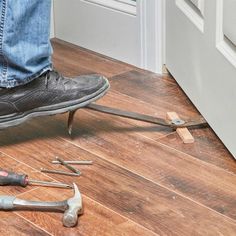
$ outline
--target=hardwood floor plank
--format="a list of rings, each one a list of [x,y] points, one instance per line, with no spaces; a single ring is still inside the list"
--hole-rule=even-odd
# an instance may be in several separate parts
[[[235,186],[236,176],[222,170],[213,166],[206,165],[202,162],[194,159],[194,158],[150,140],[139,136],[138,133],[122,132],[123,124],[117,121],[113,121],[106,115],[96,114],[81,111],[76,115],[77,119],[75,123],[74,133],[76,134],[73,141],[77,145],[91,152],[128,169],[153,181],[182,194],[233,219],[236,219],[236,213],[234,200],[236,192]],[[53,122],[53,126],[57,123]],[[58,128],[57,124],[54,128]],[[62,124],[59,121],[58,125]]]
[[[135,223],[108,209],[89,198],[84,195],[83,194],[84,214],[79,217],[78,225],[74,228],[66,228],[62,226],[62,217],[63,213],[54,213],[31,211],[25,211],[19,212],[20,215],[26,218],[47,231],[54,235],[69,235],[88,236],[86,235],[94,236],[92,235],[117,236],[135,235],[146,236],[156,236],[158,235]],[[21,196],[22,198],[27,199],[32,199],[40,201],[60,201],[68,198],[72,196],[71,191],[63,191],[56,189],[48,189],[46,192],[41,188],[34,191],[32,191]]]
[[[10,145],[14,138],[5,134],[5,140],[9,140],[9,145],[2,145],[1,150],[9,155],[16,156],[20,160],[34,166],[35,168],[46,167],[51,167],[49,162],[56,154],[65,159],[88,159],[94,161],[94,165],[87,167],[84,166],[80,168],[83,173],[81,177],[77,179],[69,177],[54,176],[55,180],[72,182],[72,180],[79,184],[82,193],[89,197],[135,222],[142,225],[160,235],[229,235],[233,235],[236,229],[236,224],[228,218],[185,198],[171,191],[145,179],[129,171],[119,167],[109,162],[110,161],[120,164],[132,170],[136,168],[146,170],[146,176],[152,172],[156,174],[160,183],[167,186],[167,182],[175,190],[184,191],[199,197],[208,197],[208,201],[212,204],[210,197],[214,197],[210,194],[217,194],[215,187],[215,179],[211,180],[214,175],[219,173],[214,172],[207,175],[203,186],[197,181],[201,180],[200,176],[193,176],[195,172],[190,176],[186,175],[187,170],[193,167],[198,170],[201,176],[206,172],[204,166],[199,166],[197,162],[192,163],[186,158],[179,154],[175,159],[176,153],[163,147],[142,138],[142,142],[139,141],[140,137],[127,135],[127,139],[119,133],[118,137],[123,138],[124,150],[120,150],[119,146],[114,146],[111,142],[109,146],[105,145],[105,141],[92,133],[86,131],[90,129],[84,124],[88,121],[87,111],[85,117],[87,121],[83,120],[81,111],[80,118],[82,123],[81,127],[84,131],[76,129],[76,132],[81,131],[79,139],[75,139],[73,142],[85,147],[85,143],[89,144],[93,141],[97,146],[88,149],[94,152],[100,152],[99,145],[102,146],[103,158],[107,158],[108,161],[102,159],[61,139],[57,139],[55,136],[60,128],[60,120],[57,124],[57,119],[53,118],[52,122],[44,123],[40,126],[39,121],[30,123],[30,125],[16,128],[22,131],[22,142],[17,143]],[[231,175],[229,179],[224,176],[224,184],[225,191],[221,188],[219,183],[217,183],[220,194],[217,195],[215,205],[221,204],[221,197],[224,205],[229,204],[234,204],[234,180]],[[115,150],[114,154],[108,156],[106,150],[111,150]],[[228,214],[234,212],[234,209],[227,208]],[[114,140],[121,145],[122,141],[113,137]],[[31,139],[31,142],[24,142],[25,137]],[[135,141],[138,146],[133,145]],[[209,188],[206,194],[206,187]],[[133,146],[136,150],[131,150]],[[97,125],[101,125],[99,121]]]
[[[3,236],[15,236],[13,235],[20,236],[27,236],[31,235],[38,236],[49,236],[50,234],[46,232],[32,224],[23,219],[15,214],[11,212],[0,212],[0,235]]]
[[[110,116],[86,112],[89,114],[81,114],[84,112],[79,112],[76,116],[78,120],[78,123],[76,119],[74,133],[77,134],[73,140],[73,143],[102,157],[109,161],[111,161],[153,181],[159,183],[192,199],[200,203],[232,218],[236,220],[236,210],[235,205],[236,189],[235,185],[236,175],[231,174],[220,168],[205,164],[204,162],[196,160],[191,156],[185,154],[163,145],[159,143],[145,138],[138,135],[138,133],[120,132],[117,127],[114,132]],[[117,121],[113,121],[114,126],[123,128],[122,124]],[[85,122],[89,120],[93,120],[90,122]],[[91,118],[92,114],[95,117]]]
[[[5,153],[0,156],[0,167],[29,173],[32,178],[44,180],[55,180],[69,183],[75,182],[79,185],[84,198],[85,208],[85,213],[80,219],[79,225],[74,229],[66,229],[61,226],[61,213],[33,212],[20,211],[14,212],[0,212],[0,235],[112,235],[205,235],[235,235],[236,229],[236,189],[235,185],[236,177],[236,168],[235,161],[210,129],[191,130],[196,140],[194,144],[183,145],[171,130],[137,121],[112,116],[86,110],[81,110],[76,115],[74,126],[73,141],[66,134],[66,119],[64,115],[36,119],[21,126],[5,130],[0,132],[0,152]],[[110,78],[111,90],[99,103],[142,113],[164,117],[168,111],[174,111],[184,118],[191,118],[200,115],[181,89],[170,76],[160,76],[111,59],[92,52],[58,40],[54,40],[54,64],[62,73],[71,76],[82,74],[101,73]],[[34,170],[41,167],[65,170],[62,166],[53,166],[49,163],[57,155],[68,160],[89,159],[95,161],[93,166],[81,166],[82,176],[78,178],[50,175],[42,175]],[[54,200],[63,198],[71,195],[71,190],[30,187],[26,189],[18,187],[0,187],[0,194],[11,194],[28,199]]]
[[[198,117],[199,113],[176,83],[174,85],[168,81],[164,80],[159,76],[147,76],[139,72],[132,71],[116,76],[111,79],[111,86],[113,90],[131,97],[130,100],[137,99],[155,108],[156,107],[158,116],[164,117],[166,111],[175,111],[182,115],[183,118],[191,118]],[[233,173],[235,173],[236,167],[234,159],[214,133],[209,129],[196,129],[190,131],[196,139],[195,144],[184,145],[175,133],[162,139],[163,143],[193,156],[204,161],[224,169]],[[151,135],[145,132],[145,136],[155,139],[155,137],[149,136]],[[106,102],[109,101],[107,97]]]
[[[105,76],[110,77],[124,72],[133,69],[133,67],[115,60],[111,60],[111,58],[102,57],[93,53],[91,53],[85,50],[71,44],[57,40],[53,40],[52,44],[54,49],[54,57],[58,62],[59,60],[65,64],[70,65],[76,68],[77,66],[82,67],[87,70],[96,72],[97,73],[102,74]]]
[[[111,89],[103,98],[96,102],[97,104],[104,105],[120,109],[136,112],[147,115],[160,117],[164,119],[166,115],[166,111],[161,108],[157,110],[156,107],[142,101],[125,95],[115,91]],[[115,121],[119,121],[125,124],[130,124],[130,130],[132,133],[132,130],[155,140],[157,140],[162,137],[173,132],[173,130],[167,127],[162,126],[136,120],[124,118],[117,116],[109,116]],[[101,114],[96,112],[98,116]],[[128,128],[127,131],[128,133]]]
[[[210,128],[205,129],[201,129],[191,130],[191,132],[195,138],[195,143],[190,145],[184,145],[176,134],[174,133],[167,136],[158,140],[159,142],[169,146],[175,149],[188,154],[197,158],[201,160],[209,163],[225,170],[234,174],[236,174],[236,162],[232,155],[228,151],[219,139]]]
[[[182,118],[190,118],[195,117],[199,115],[198,111],[196,110],[191,102],[186,96],[181,89],[177,84],[165,79],[159,75],[136,71],[129,71],[112,77],[110,81],[112,89],[131,97],[135,98],[142,101],[152,105],[156,107],[157,113],[160,109],[165,112],[173,111],[177,112]]]
[[[82,75],[95,74],[96,72],[89,70],[80,66],[75,65],[71,64],[65,64],[65,62],[61,60],[59,56],[55,56],[54,54],[53,59],[54,63],[53,63],[55,67],[59,72],[65,76],[70,77],[72,77]]]
[[[122,105],[120,101],[119,94],[127,95],[130,99],[126,98],[128,105],[131,100],[136,100],[135,106],[129,106],[125,109],[134,110],[135,112],[136,107],[145,101],[145,105],[149,104],[155,109],[156,106],[156,115],[163,117],[165,116],[166,111],[173,110],[178,110],[185,118],[194,117],[199,113],[193,108],[191,109],[191,113],[189,113],[189,107],[193,107],[190,101],[183,101],[188,99],[172,78],[168,75],[160,76],[149,72],[139,71],[133,71],[118,75],[111,79],[112,90],[116,90],[111,96],[108,96],[112,93],[107,94],[100,102],[102,104],[104,103],[113,105],[116,107],[124,108],[125,98]],[[233,173],[236,173],[236,167],[234,158],[229,153],[212,131],[203,129],[190,131],[196,136],[196,143],[189,145],[183,145],[180,139],[174,134],[165,138],[160,142],[187,153],[195,157],[224,169]],[[87,74],[92,72],[79,69],[79,63],[76,64],[76,66],[69,63],[65,63],[62,65],[58,65],[59,68],[66,68],[64,71],[69,74],[75,75],[78,74]],[[151,138],[156,139],[155,131],[160,131],[160,127],[153,127],[153,130],[150,126],[150,132],[143,132],[144,135]],[[165,104],[163,101],[163,93],[160,91],[163,90],[169,103]],[[148,109],[144,108],[144,113],[149,114]],[[146,124],[136,123],[137,125],[141,125],[141,127]],[[64,47],[65,50],[70,51],[70,48]],[[78,69],[75,73],[73,68],[78,68]],[[176,101],[176,97],[183,100]],[[60,47],[60,41],[57,46]],[[56,61],[55,62],[59,61],[59,57]],[[173,97],[175,101],[173,104]],[[115,93],[117,91],[120,93]]]

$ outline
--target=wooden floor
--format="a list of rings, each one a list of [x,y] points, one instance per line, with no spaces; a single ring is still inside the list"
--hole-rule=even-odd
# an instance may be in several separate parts
[[[62,228],[61,213],[36,212],[32,211],[0,212],[0,235],[54,235],[113,236],[128,235],[133,236],[176,235],[180,236],[213,235],[236,235],[236,165],[235,161],[216,136],[209,128],[192,130],[192,133],[197,141],[193,144],[183,144],[175,132],[167,128],[103,114],[86,110],[77,111],[72,140],[67,134],[66,125],[66,115],[35,119],[20,126],[5,130],[0,132],[0,150],[1,154],[0,167],[26,173],[32,178],[44,180],[55,180],[69,183],[76,182],[82,192],[85,209],[84,214],[80,219],[77,227],[72,229]],[[105,75],[109,78],[111,85],[110,92],[97,103],[165,118],[167,111],[176,111],[184,118],[199,117],[197,111],[176,83],[170,76],[161,76],[148,72],[143,71],[133,67],[90,52],[54,39],[54,62],[57,69],[66,75],[72,76],[80,74],[100,73]],[[34,187],[21,188],[17,187],[0,187],[0,194],[16,195],[20,198],[46,201],[63,200],[72,195],[72,191],[52,188]],[[52,166],[49,162],[58,156],[68,160],[74,160],[85,159],[94,161],[94,165],[80,167],[83,175],[79,178],[40,174],[38,171],[41,167],[63,169],[62,167]]]

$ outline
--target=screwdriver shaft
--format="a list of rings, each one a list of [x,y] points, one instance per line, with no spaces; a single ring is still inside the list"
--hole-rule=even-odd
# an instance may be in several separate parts
[[[30,184],[38,185],[43,186],[53,187],[66,188],[73,188],[72,186],[67,184],[54,182],[40,181],[39,180],[29,179],[28,182]]]

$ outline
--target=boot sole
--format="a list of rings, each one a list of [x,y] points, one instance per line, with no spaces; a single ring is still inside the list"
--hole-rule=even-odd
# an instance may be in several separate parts
[[[93,102],[97,100],[105,95],[109,89],[110,86],[108,81],[106,79],[106,84],[95,93],[84,97],[80,99],[53,105],[37,108],[23,113],[17,114],[10,114],[12,115],[0,117],[0,129],[3,129],[19,125],[33,118],[43,116],[48,116],[65,113],[71,111],[84,107]]]

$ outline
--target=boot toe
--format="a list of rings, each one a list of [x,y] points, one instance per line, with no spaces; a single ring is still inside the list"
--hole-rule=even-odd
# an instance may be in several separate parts
[[[81,87],[86,88],[96,88],[106,86],[104,85],[109,84],[107,79],[103,76],[98,74],[92,74],[90,75],[85,75],[76,77],[75,80],[77,83],[81,85]]]
[[[77,89],[81,91],[82,89],[85,93],[86,90],[88,93],[92,93],[96,91],[105,89],[109,88],[109,84],[108,80],[104,76],[97,74],[93,74],[91,75],[87,75],[79,76],[73,79],[75,81],[77,85]]]

